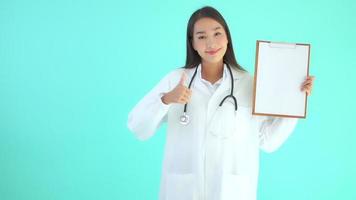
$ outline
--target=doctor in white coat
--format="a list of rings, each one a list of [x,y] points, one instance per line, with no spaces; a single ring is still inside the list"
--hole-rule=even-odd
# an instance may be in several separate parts
[[[174,70],[164,77],[130,112],[128,120],[128,127],[140,140],[145,140],[153,136],[162,123],[168,122],[159,200],[255,200],[256,196],[259,166],[259,149],[269,152],[275,151],[288,138],[297,123],[297,119],[257,116],[253,116],[251,110],[253,86],[253,79],[236,61],[233,51],[231,37],[227,24],[219,12],[211,7],[203,7],[192,14],[188,23],[187,34],[187,58],[185,67]],[[307,77],[299,89],[310,94],[314,77]],[[189,123],[181,124],[181,118],[186,104],[186,113],[189,117]],[[219,103],[232,92],[236,99],[237,111],[232,97],[227,98],[220,107]]]

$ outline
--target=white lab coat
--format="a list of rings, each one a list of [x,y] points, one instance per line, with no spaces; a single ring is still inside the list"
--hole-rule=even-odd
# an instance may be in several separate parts
[[[255,200],[256,196],[259,165],[259,149],[269,152],[276,150],[287,138],[293,130],[298,119],[257,116],[253,116],[251,110],[253,86],[253,79],[248,73],[232,68],[234,79],[234,93],[238,103],[238,110],[235,114],[233,100],[229,98],[220,108],[219,104],[224,97],[230,93],[231,82],[229,73],[212,96],[204,92],[205,85],[198,81],[194,81],[192,85],[192,96],[187,108],[191,123],[185,126],[179,123],[179,118],[183,111],[184,105],[180,104],[165,105],[161,100],[162,94],[170,91],[177,85],[184,69],[188,75],[187,85],[196,69],[185,69],[180,68],[173,71],[163,78],[130,112],[128,120],[128,127],[139,139],[146,140],[152,136],[163,122],[168,122],[159,200]]]

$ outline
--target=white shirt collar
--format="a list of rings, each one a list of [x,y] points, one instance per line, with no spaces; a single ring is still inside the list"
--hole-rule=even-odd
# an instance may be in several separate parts
[[[224,64],[223,77],[213,84],[211,85],[219,84],[223,81],[226,80],[227,75],[228,71],[226,70],[228,70],[226,64]],[[201,69],[201,64],[198,65],[197,74],[199,79],[202,80],[209,82],[211,84],[210,82],[202,78]]]
[[[211,94],[213,94],[221,84],[222,82],[226,80],[228,72],[227,69],[228,71],[226,64],[224,64],[223,77],[218,80],[218,81],[213,84],[206,80],[202,78],[201,69],[201,64],[199,64],[198,67],[197,72],[197,76],[198,80],[204,84],[207,88]]]

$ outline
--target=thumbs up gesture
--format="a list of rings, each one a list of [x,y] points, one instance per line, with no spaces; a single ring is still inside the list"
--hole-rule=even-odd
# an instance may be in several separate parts
[[[191,97],[192,92],[189,88],[185,86],[185,82],[187,78],[187,76],[185,72],[183,72],[179,82],[175,88],[162,96],[162,102],[166,104],[175,103],[185,104],[189,102]]]

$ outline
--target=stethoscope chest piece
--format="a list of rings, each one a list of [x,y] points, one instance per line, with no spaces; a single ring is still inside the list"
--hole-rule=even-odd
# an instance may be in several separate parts
[[[180,122],[182,125],[186,125],[190,122],[190,118],[189,115],[185,114],[187,113],[185,111],[180,117]]]

